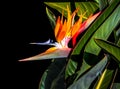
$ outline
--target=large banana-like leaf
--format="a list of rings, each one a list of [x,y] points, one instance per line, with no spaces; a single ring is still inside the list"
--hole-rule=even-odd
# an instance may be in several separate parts
[[[78,16],[79,16],[84,13],[86,12],[86,15],[85,16],[87,17],[95,12],[98,8],[98,3],[94,2],[75,2],[75,7],[80,9],[78,12]],[[71,10],[70,2],[58,2],[60,3],[56,2],[43,2],[50,7],[51,7],[57,10],[58,12],[62,13],[64,10],[64,16],[67,17],[67,4]],[[73,7],[73,6],[72,5],[72,7]]]
[[[114,11],[104,22],[104,23],[101,24],[101,25],[98,29],[93,35],[89,42],[88,43],[85,48],[85,52],[91,53],[95,55],[98,55],[101,49],[100,50],[100,46],[99,48],[94,41],[94,38],[97,38],[107,40],[110,35],[115,28],[120,24],[120,5],[118,5],[116,9]]]
[[[106,53],[108,53],[115,57],[118,63],[120,63],[120,47],[119,47],[116,45],[110,42],[99,39],[95,39],[95,41],[97,44],[99,46],[106,51],[108,52]]]
[[[104,25],[107,18],[108,20],[108,18],[111,14],[116,8],[116,6],[118,6],[120,2],[119,0],[117,0],[112,3],[111,4],[111,5],[104,10],[104,11],[88,29],[86,32],[79,41],[78,43],[71,54],[71,55],[66,68],[66,75],[65,73],[66,78],[69,76],[73,75],[75,72],[77,68],[78,64],[75,60],[74,62],[73,56],[77,56],[82,53],[82,48],[83,50],[85,46],[88,41],[95,31],[99,29],[104,22]],[[95,43],[94,42],[93,38],[91,39],[93,44],[89,45],[91,46],[87,45],[88,47],[85,49],[88,50],[89,53],[91,47],[92,50],[92,46],[95,51],[96,49],[94,46]],[[81,67],[85,69],[84,71],[90,67],[84,60],[83,63],[83,67]],[[98,50],[97,48],[97,53],[98,51],[97,55],[99,53],[100,49],[97,45]],[[97,33],[97,35],[103,35],[105,34],[101,32],[102,34]],[[111,16],[116,17],[116,14],[115,13]],[[82,60],[82,56],[81,57],[80,55],[79,60]],[[106,24],[106,28],[108,28],[109,24],[108,26]],[[113,19],[113,21],[116,19],[112,18],[111,19]],[[109,20],[107,21],[110,21],[110,19],[109,17]],[[110,25],[111,22],[109,22]],[[118,16],[117,18],[119,19]],[[108,25],[108,22],[106,22],[107,23]],[[115,23],[114,26],[116,25]],[[107,31],[109,32],[108,29]],[[94,51],[93,53],[95,53]],[[118,9],[117,10],[118,12]]]
[[[91,84],[95,79],[96,77],[100,75],[108,62],[108,58],[106,55],[103,59],[90,70],[75,82],[67,88],[70,89],[89,89],[89,88]]]
[[[61,72],[65,66],[66,64],[66,60],[65,59],[62,59],[58,60],[54,60],[52,64],[51,62],[51,64],[48,68],[48,70],[47,68],[43,75],[40,82],[39,87],[38,89],[51,89],[52,86],[53,88],[53,82],[57,77],[58,79],[58,76]],[[59,88],[62,89],[64,86],[64,78],[61,79],[62,82],[58,84],[62,87]],[[60,75],[59,77],[61,77]]]
[[[120,20],[120,17],[119,19],[120,15],[120,10],[119,12],[120,7],[118,4],[118,6],[111,15],[107,18],[103,24],[101,24],[101,25],[93,35],[86,46],[84,50],[85,51],[83,60],[90,60],[92,61],[93,62],[97,61],[96,62],[100,60],[96,58],[94,58],[94,54],[95,56],[99,56],[98,55],[101,49],[99,48],[101,47],[96,46],[96,43],[94,41],[95,36],[96,38],[100,38],[106,40],[107,40],[107,39],[110,35],[114,29],[115,28],[117,28],[115,27],[119,24]],[[80,70],[79,69],[77,78],[84,72],[90,68],[88,67],[89,63],[87,64],[88,63],[82,63],[82,68],[81,66],[82,71]],[[114,24],[112,26],[110,23],[110,22]],[[91,59],[91,55],[92,56],[92,60]],[[84,69],[85,70],[82,69],[83,67]],[[87,58],[86,56],[87,54]]]

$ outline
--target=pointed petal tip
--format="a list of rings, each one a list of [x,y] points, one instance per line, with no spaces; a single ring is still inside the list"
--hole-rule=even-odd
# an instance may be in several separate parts
[[[31,43],[28,44],[38,44],[33,42]]]
[[[29,61],[33,61],[33,58],[31,57],[27,58],[26,58],[18,60],[20,62]]]
[[[20,59],[22,60],[17,60],[20,62],[29,61],[25,59]]]
[[[18,60],[18,62],[21,62],[25,60],[23,60]]]

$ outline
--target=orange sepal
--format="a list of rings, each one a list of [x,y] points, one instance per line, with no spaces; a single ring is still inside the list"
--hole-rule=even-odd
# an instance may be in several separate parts
[[[58,36],[57,37],[57,41],[59,42],[65,37],[67,26],[66,20],[65,20],[63,25],[62,26],[60,31],[59,32]]]
[[[60,16],[58,16],[56,24],[54,31],[55,35],[55,37],[56,39],[58,35],[61,28],[61,24],[62,25],[60,20]]]

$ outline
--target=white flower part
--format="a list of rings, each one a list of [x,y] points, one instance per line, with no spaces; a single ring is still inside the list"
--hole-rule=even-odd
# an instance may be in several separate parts
[[[50,44],[53,45],[58,48],[68,48],[68,44],[71,38],[72,37],[64,37],[62,41],[59,43],[57,42]]]
[[[60,43],[56,42],[53,43],[53,41],[49,39],[48,41],[41,43],[30,43],[30,44],[43,45],[49,45],[54,46],[58,48],[68,48],[68,44],[71,38],[71,36],[66,36],[68,37],[64,37],[62,41]]]
[[[68,48],[68,44],[71,38],[71,36],[67,37],[64,37],[62,41],[61,42],[62,47],[67,48]]]
[[[63,48],[61,44],[57,42],[56,43],[55,41],[54,46],[58,48]]]
[[[39,43],[41,42],[37,43],[29,43],[31,44],[42,45],[49,45],[51,42],[50,38],[49,40],[48,40],[45,42]]]

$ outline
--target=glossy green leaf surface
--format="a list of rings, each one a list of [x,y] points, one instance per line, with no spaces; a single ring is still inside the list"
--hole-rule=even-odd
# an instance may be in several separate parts
[[[54,30],[56,23],[56,18],[52,11],[50,11],[46,6],[46,13],[50,22],[51,25]]]
[[[75,2],[75,7],[78,8],[79,8],[78,15],[79,17],[82,13],[83,15],[86,11],[86,15],[85,16],[87,17],[95,12],[98,8],[98,4],[94,2]],[[58,2],[60,3],[56,2],[44,2],[45,4],[55,9],[59,12],[62,13],[64,10],[64,16],[67,17],[67,4],[68,6],[71,10],[70,2]]]
[[[101,75],[101,73],[105,67],[108,61],[107,57],[104,57],[102,60],[91,69],[81,77],[69,87],[67,88],[70,89],[89,89],[89,88],[91,84],[100,73]]]
[[[112,78],[113,71],[111,70],[105,70],[102,75],[100,80],[96,88],[94,89],[107,89],[109,85],[110,81]]]
[[[101,48],[100,50],[100,46],[99,48],[94,41],[94,38],[100,38],[106,40],[107,40],[107,39],[110,35],[114,29],[115,27],[116,29],[116,25],[117,27],[120,21],[120,17],[119,19],[120,15],[120,10],[119,12],[120,6],[118,6],[110,16],[106,19],[104,23],[101,24],[101,25],[93,35],[87,44],[84,51],[85,52],[84,55],[86,55],[86,53],[90,55],[87,55],[90,57],[86,57],[85,59],[85,56],[83,60],[90,60],[91,59],[90,56],[92,55],[98,56],[98,53],[99,55]],[[88,65],[83,63],[82,68],[83,66],[87,66]],[[81,70],[78,75],[79,75],[78,78],[81,74]],[[119,55],[120,55],[120,52],[115,53]],[[86,71],[88,68],[86,67]],[[111,21],[112,24],[110,24]],[[93,60],[92,58],[91,62]]]
[[[98,29],[93,35],[89,42],[88,43],[85,48],[85,52],[91,53],[95,55],[98,55],[101,49],[100,50],[100,46],[99,48],[94,41],[94,38],[103,39],[103,40],[107,40],[110,35],[114,29],[115,27],[116,29],[116,27],[120,22],[120,5],[118,6],[117,7],[114,11],[104,22],[105,23],[101,23],[101,25]]]
[[[53,63],[51,63],[51,65],[48,67],[48,69],[44,72],[43,76],[42,76],[41,81],[40,81],[39,88],[38,89],[51,89],[51,87],[54,80],[58,77],[59,73],[61,73],[61,71],[65,65],[66,60],[65,59],[60,59],[60,60],[57,59],[57,60],[54,60]],[[64,85],[60,85],[61,87],[60,88],[63,88],[64,87]],[[65,81],[63,80],[63,81]],[[60,76],[59,76],[60,77]],[[64,82],[63,82],[64,83]],[[62,83],[61,83],[62,84]]]
[[[115,42],[119,47],[120,45],[120,24],[118,30],[115,30],[114,32],[114,37],[115,35],[114,39],[115,37]]]
[[[110,6],[105,9],[105,10],[93,23],[87,30],[86,32],[79,41],[76,46],[73,50],[72,52],[66,68],[66,75],[65,73],[66,78],[69,76],[73,75],[75,72],[77,68],[78,64],[76,61],[75,62],[73,56],[77,56],[83,52],[82,49],[84,49],[85,46],[87,42],[89,42],[89,40],[94,33],[94,32],[98,30],[99,28],[111,14],[114,10],[120,1],[118,0],[117,0],[113,2]],[[90,51],[92,53],[91,49],[96,50],[94,46],[94,44],[97,45],[95,44],[93,39],[91,39],[93,44],[92,45],[91,42],[88,44],[91,44],[91,45],[87,45],[89,46],[85,49],[89,51],[88,52]],[[88,69],[89,65],[88,65],[85,63],[82,64],[85,70],[84,71]],[[83,57],[81,56],[77,59],[75,57],[75,61],[76,60],[82,60]],[[97,51],[100,52],[100,48],[97,46],[98,50],[97,48]],[[94,53],[96,54],[94,50],[93,54]],[[101,33],[100,35],[102,35]],[[92,47],[94,48],[91,48]]]
[[[100,9],[101,10],[105,9],[108,5],[108,0],[100,0],[98,1]]]
[[[116,58],[119,63],[120,63],[120,47],[119,47],[116,45],[107,41],[106,41],[99,39],[95,39],[95,41],[97,44],[98,45],[103,49],[105,50],[110,54]]]
[[[114,73],[114,70],[112,69],[106,68],[102,74],[101,75],[97,83],[95,88],[93,89],[108,89],[111,84],[110,84],[114,77],[113,78]]]

